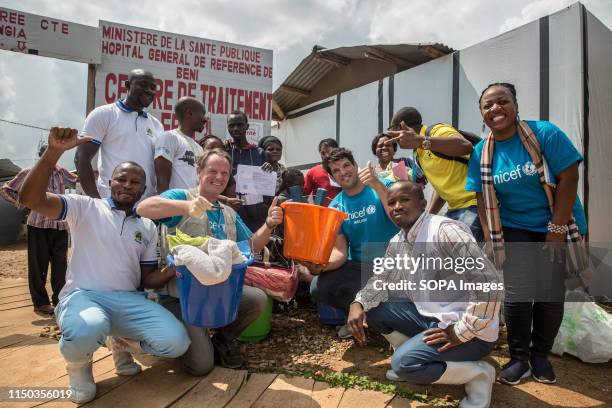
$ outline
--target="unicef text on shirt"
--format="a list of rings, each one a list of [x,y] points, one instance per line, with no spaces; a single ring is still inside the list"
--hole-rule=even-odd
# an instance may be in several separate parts
[[[361,210],[357,211],[353,211],[348,213],[350,221],[351,220],[359,219],[367,216],[366,215],[372,215],[376,212],[376,208],[374,205],[370,205],[367,207],[363,207]]]
[[[493,176],[494,180],[494,184],[501,184],[508,181],[522,178],[523,174],[527,176],[532,176],[537,175],[537,170],[536,165],[529,161],[522,165],[517,165],[515,170],[500,173]]]

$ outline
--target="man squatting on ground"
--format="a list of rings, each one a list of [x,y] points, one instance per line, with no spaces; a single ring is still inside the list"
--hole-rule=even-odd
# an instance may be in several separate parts
[[[156,254],[157,234],[153,221],[137,216],[134,207],[144,192],[147,178],[142,167],[133,162],[125,162],[118,165],[111,174],[109,182],[110,197],[103,199],[74,195],[60,195],[46,192],[52,172],[63,152],[82,144],[91,143],[92,137],[77,138],[77,130],[65,128],[51,128],[47,150],[32,169],[21,188],[19,197],[22,204],[52,219],[66,220],[72,235],[72,255],[67,269],[66,284],[60,294],[60,301],[56,308],[56,318],[63,335],[59,343],[60,350],[66,361],[73,402],[84,403],[95,398],[96,390],[92,369],[92,355],[97,348],[104,344],[108,335],[131,339],[130,351],[142,351],[158,356],[175,358],[185,353],[191,342],[183,325],[165,308],[149,300],[139,288],[155,288],[163,285],[176,274],[171,267],[158,271]],[[141,370],[126,350],[113,353],[118,374],[135,375]]]
[[[394,266],[372,276],[363,289],[359,291],[350,307],[348,326],[355,339],[362,344],[366,341],[364,326],[383,334],[395,348],[387,378],[391,380],[425,384],[465,384],[466,394],[460,406],[465,408],[488,407],[496,370],[486,362],[479,361],[492,351],[498,337],[501,291],[424,291],[419,289],[403,291],[392,291],[375,284],[376,280],[388,283],[398,283],[406,280],[418,283],[421,278],[440,282],[456,281],[457,288],[461,284],[458,280],[488,284],[500,281],[495,268],[485,257],[467,226],[463,223],[427,212],[422,187],[404,180],[396,183],[388,189],[388,204],[394,221],[401,229],[389,244],[385,257],[393,259],[398,255],[416,258],[424,254],[425,259],[481,259],[482,269],[458,274],[456,267],[446,271],[420,267],[414,272]]]
[[[343,188],[328,207],[335,208],[348,214],[348,219],[344,220],[336,238],[328,264],[318,265],[307,262],[303,263],[315,277],[312,281],[310,290],[313,300],[338,308],[347,310],[355,295],[362,288],[361,275],[362,268],[370,271],[373,257],[384,255],[385,247],[381,243],[387,243],[399,230],[390,220],[386,206],[386,198],[387,190],[384,183],[390,184],[388,180],[383,183],[375,174],[369,161],[365,169],[359,170],[351,152],[343,148],[335,148],[323,159],[323,166],[336,183]],[[349,338],[350,334],[345,327],[337,333],[343,338]]]
[[[159,220],[170,228],[177,228],[191,236],[211,236],[218,239],[229,239],[236,242],[249,240],[253,254],[261,251],[268,242],[275,227],[283,222],[283,210],[276,205],[277,199],[274,199],[262,226],[253,234],[239,215],[229,206],[219,203],[219,196],[226,187],[231,173],[231,159],[228,153],[220,149],[206,150],[197,162],[197,174],[200,184],[192,189],[171,189],[158,196],[148,198],[140,203],[137,210],[141,216]],[[263,311],[267,302],[267,297],[261,289],[244,285],[237,319],[231,325],[218,329],[212,341],[205,329],[189,325],[185,325],[192,341],[190,348],[181,360],[183,366],[189,373],[202,375],[213,369],[213,355],[219,358],[221,365],[230,368],[239,368],[244,362],[233,344],[235,340]],[[177,315],[181,314],[177,293],[172,287],[173,280],[168,287],[170,296],[162,297],[160,301]]]

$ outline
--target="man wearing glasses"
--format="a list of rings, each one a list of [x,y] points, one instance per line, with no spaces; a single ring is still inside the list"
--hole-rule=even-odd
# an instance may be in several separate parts
[[[128,90],[126,98],[96,108],[87,116],[81,135],[93,137],[91,141],[78,146],[75,156],[75,164],[81,185],[86,195],[95,198],[110,198],[110,189],[109,182],[112,177],[112,173],[118,164],[129,161],[137,163],[146,171],[146,188],[142,198],[156,194],[155,181],[154,156],[155,140],[163,131],[163,127],[159,121],[144,110],[153,102],[157,87],[153,73],[140,69],[134,69],[129,74],[125,85]],[[99,174],[96,181],[91,163],[96,153],[99,153],[97,170]]]
[[[198,183],[196,172],[196,159],[203,154],[203,148],[195,141],[195,133],[203,131],[207,120],[205,107],[201,102],[192,97],[184,97],[179,99],[175,106],[174,110],[179,123],[179,127],[160,135],[155,142],[154,164],[157,183],[157,193],[160,194],[169,189],[190,189],[195,187]]]

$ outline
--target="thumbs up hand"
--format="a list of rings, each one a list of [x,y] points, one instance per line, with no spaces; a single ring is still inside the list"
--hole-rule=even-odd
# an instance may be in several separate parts
[[[366,167],[362,169],[359,170],[358,175],[359,179],[364,185],[368,185],[371,186],[378,181],[379,181],[377,176],[372,166],[371,161],[368,161]]]

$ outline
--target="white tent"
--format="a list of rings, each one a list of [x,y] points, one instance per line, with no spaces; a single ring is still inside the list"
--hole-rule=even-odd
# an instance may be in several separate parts
[[[352,150],[358,163],[362,165],[373,158],[370,148],[372,137],[386,128],[394,111],[406,105],[419,108],[425,124],[444,122],[478,134],[482,132],[482,122],[477,103],[480,93],[488,83],[509,82],[516,84],[521,118],[550,120],[565,131],[586,159],[580,167],[581,175],[579,194],[585,204],[589,221],[589,237],[591,242],[612,242],[612,219],[609,215],[610,196],[608,188],[612,187],[612,165],[606,162],[612,155],[612,142],[606,131],[612,127],[612,32],[582,5],[577,3],[565,9],[478,44],[362,86],[287,113],[274,132],[284,143],[284,158],[287,165],[305,169],[318,161],[317,142],[324,138],[336,138],[342,146]],[[412,152],[398,152],[404,156]]]

